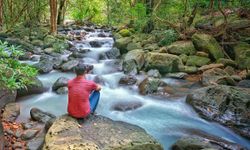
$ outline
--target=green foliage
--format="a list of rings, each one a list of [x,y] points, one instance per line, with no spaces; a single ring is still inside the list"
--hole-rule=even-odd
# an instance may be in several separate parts
[[[137,3],[135,6],[130,9],[130,11],[131,17],[134,22],[134,26],[137,31],[141,31],[143,26],[145,26],[149,19],[149,17],[146,13],[146,8],[145,4],[141,3]]]
[[[23,54],[20,48],[12,45],[10,46],[9,47],[7,42],[4,42],[0,41],[0,68],[1,66],[0,73],[0,84],[2,88],[14,89],[25,88],[26,86],[27,85],[32,84],[31,78],[37,75],[37,70],[27,65],[21,64],[17,59],[19,56]]]
[[[165,30],[163,34],[163,38],[160,42],[160,45],[163,46],[167,46],[171,44],[176,41],[177,41],[178,37],[179,37],[177,33],[175,33],[177,32],[171,29],[167,30]]]

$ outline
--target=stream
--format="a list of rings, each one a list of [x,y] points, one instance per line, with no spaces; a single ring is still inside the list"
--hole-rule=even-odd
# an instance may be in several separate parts
[[[213,122],[209,122],[199,117],[195,111],[187,104],[185,102],[185,96],[165,98],[159,98],[140,95],[136,86],[119,86],[119,80],[125,74],[116,68],[120,68],[119,63],[114,63],[118,60],[105,59],[100,61],[99,56],[112,49],[114,42],[110,32],[106,32],[100,29],[93,32],[87,32],[86,39],[79,41],[72,41],[77,49],[89,49],[90,51],[84,59],[84,63],[94,64],[93,74],[87,75],[87,79],[92,80],[97,76],[100,76],[104,82],[102,85],[101,98],[97,110],[97,114],[105,116],[112,119],[126,122],[140,126],[161,143],[166,150],[170,148],[180,137],[192,135],[194,131],[208,133],[245,146],[250,149],[250,142],[235,133],[229,129]],[[18,119],[19,122],[27,121],[30,117],[29,113],[31,108],[35,107],[59,116],[67,112],[67,95],[59,95],[51,91],[51,88],[54,82],[60,77],[65,77],[71,79],[75,76],[73,73],[67,73],[54,70],[48,74],[39,75],[38,77],[46,87],[50,87],[50,90],[44,93],[20,98],[18,101],[21,106],[21,113]],[[118,102],[141,102],[143,105],[139,108],[134,110],[123,112],[113,110],[112,106]],[[161,79],[168,84],[178,86],[182,85],[187,81],[168,78]],[[98,41],[102,43],[102,46],[98,48],[94,48],[88,43],[91,41]],[[97,37],[101,33],[107,35],[107,37]],[[27,61],[23,63],[32,64],[36,62]],[[138,76],[139,79],[144,77]]]

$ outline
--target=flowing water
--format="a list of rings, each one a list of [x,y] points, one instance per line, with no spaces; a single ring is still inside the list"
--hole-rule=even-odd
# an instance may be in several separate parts
[[[99,56],[107,51],[111,50],[114,42],[113,38],[107,37],[98,37],[99,33],[105,34],[109,37],[110,32],[105,32],[101,30],[97,30],[94,32],[88,32],[86,39],[79,42],[72,41],[77,49],[90,49],[84,61],[86,63],[94,64],[93,74],[86,75],[89,80],[93,80],[98,75],[103,81],[101,95],[101,99],[97,109],[97,113],[112,119],[126,122],[140,126],[159,141],[164,147],[164,149],[169,149],[172,144],[181,137],[184,136],[192,135],[194,131],[199,131],[211,134],[245,146],[250,148],[250,142],[247,140],[236,134],[229,129],[218,124],[201,119],[191,107],[185,103],[185,96],[173,98],[155,98],[147,96],[143,96],[139,95],[136,86],[129,87],[125,86],[118,86],[119,79],[124,75],[123,72],[119,71],[119,64],[111,63],[118,60],[99,60]],[[44,93],[21,98],[19,102],[21,105],[21,114],[18,120],[21,121],[29,120],[29,112],[31,108],[36,107],[56,115],[58,116],[66,113],[67,109],[67,95],[57,95],[50,90]],[[51,88],[54,82],[60,77],[66,77],[70,79],[74,77],[74,73],[65,73],[57,71],[52,71],[51,73],[39,76],[38,78],[42,81],[44,85]],[[143,106],[135,110],[124,112],[115,111],[112,109],[113,105],[118,102],[141,102]],[[167,78],[162,80],[169,84],[179,86],[177,85],[185,84],[186,81]],[[89,43],[91,41],[98,41],[103,43],[101,48],[92,48]],[[25,62],[29,64],[33,62]]]

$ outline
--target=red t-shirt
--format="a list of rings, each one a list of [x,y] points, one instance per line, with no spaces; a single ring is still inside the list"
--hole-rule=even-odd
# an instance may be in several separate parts
[[[87,80],[84,77],[80,76],[73,79],[68,82],[68,91],[69,89],[68,96],[68,113],[72,116],[78,118],[83,118],[87,116],[90,112],[90,107],[89,98],[90,94],[92,91],[97,89],[97,85],[95,82]]]

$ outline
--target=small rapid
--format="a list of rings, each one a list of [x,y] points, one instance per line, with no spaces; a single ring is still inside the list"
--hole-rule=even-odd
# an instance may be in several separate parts
[[[140,126],[157,139],[163,145],[166,150],[181,137],[191,135],[198,132],[208,133],[242,145],[250,148],[250,142],[235,133],[229,129],[213,122],[209,122],[200,118],[194,110],[190,106],[185,103],[185,96],[183,96],[172,98],[156,98],[148,96],[143,96],[139,94],[136,86],[119,86],[119,80],[125,74],[121,71],[120,60],[112,59],[106,59],[104,54],[113,48],[114,41],[110,32],[106,32],[100,29],[93,32],[88,32],[84,39],[77,41],[70,41],[78,50],[89,50],[84,58],[82,59],[84,63],[94,65],[93,73],[87,75],[87,79],[94,80],[97,78],[102,81],[101,99],[97,109],[97,114],[103,115],[112,119],[126,122]],[[18,100],[21,106],[21,113],[18,119],[21,122],[29,119],[29,113],[31,108],[36,107],[40,109],[51,113],[58,116],[67,113],[67,95],[58,95],[51,90],[53,83],[60,77],[65,77],[71,79],[75,76],[73,73],[67,73],[54,70],[48,74],[39,75],[38,77],[47,88],[51,89],[46,92],[41,94],[23,97]],[[142,106],[134,110],[122,112],[113,110],[113,105],[119,102],[138,102],[142,103]],[[180,80],[168,78],[164,78],[161,80],[170,85],[177,85],[185,84],[186,80]],[[92,47],[90,43],[91,41],[102,43],[100,47]],[[32,64],[35,62],[26,61],[24,63]],[[99,34],[107,35],[104,37],[98,37]]]

